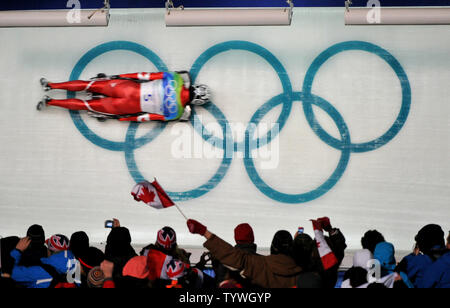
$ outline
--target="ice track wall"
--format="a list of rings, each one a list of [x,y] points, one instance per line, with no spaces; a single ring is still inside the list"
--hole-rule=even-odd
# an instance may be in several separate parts
[[[400,250],[410,250],[417,230],[427,223],[437,223],[448,231],[450,214],[450,100],[450,26],[345,27],[342,8],[297,8],[291,27],[245,27],[165,28],[163,9],[113,10],[109,28],[78,28],[0,29],[0,99],[2,119],[0,123],[0,235],[22,235],[32,223],[43,224],[47,234],[86,230],[94,243],[103,241],[108,233],[103,227],[104,220],[116,217],[130,229],[135,244],[154,242],[156,230],[168,224],[174,228],[182,245],[201,246],[202,239],[187,232],[184,219],[175,208],[157,211],[133,200],[129,192],[136,181],[156,177],[187,215],[206,224],[210,230],[232,242],[234,226],[248,221],[254,228],[257,245],[267,248],[274,233],[281,228],[294,232],[300,226],[312,234],[310,219],[327,215],[346,235],[350,248],[359,248],[361,235],[368,229],[377,229]],[[209,85],[214,93],[213,104],[197,108],[191,122],[179,124],[100,122],[81,113],[54,108],[38,112],[34,107],[44,94],[38,81],[43,75],[52,81],[90,78],[99,73],[113,74],[142,71],[168,70],[190,70],[195,80]],[[254,142],[252,127],[261,129],[259,142]],[[66,97],[66,92],[57,92],[54,97]]]

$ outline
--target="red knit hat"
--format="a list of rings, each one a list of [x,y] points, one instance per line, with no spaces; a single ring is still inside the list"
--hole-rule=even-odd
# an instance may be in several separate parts
[[[253,231],[251,227],[248,223],[242,223],[237,226],[234,230],[236,244],[249,244],[254,243],[254,236]]]

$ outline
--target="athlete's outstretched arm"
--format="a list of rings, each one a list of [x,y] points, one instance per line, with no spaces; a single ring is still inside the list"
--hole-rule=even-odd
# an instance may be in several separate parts
[[[159,121],[166,121],[166,119],[163,115],[147,113],[142,115],[136,116],[119,118],[120,121],[129,121],[140,122]]]
[[[141,73],[137,73],[121,74],[117,76],[120,78],[127,78],[139,80],[144,80],[149,81],[159,79],[163,79],[164,77],[164,72],[153,73],[145,72],[139,72]]]

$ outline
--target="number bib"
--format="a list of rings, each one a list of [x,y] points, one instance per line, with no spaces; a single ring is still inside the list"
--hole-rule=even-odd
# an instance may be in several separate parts
[[[142,112],[164,115],[163,103],[162,103],[164,99],[163,86],[162,87],[163,81],[161,80],[153,80],[155,81],[145,82],[140,84],[141,88],[140,89],[140,103]]]

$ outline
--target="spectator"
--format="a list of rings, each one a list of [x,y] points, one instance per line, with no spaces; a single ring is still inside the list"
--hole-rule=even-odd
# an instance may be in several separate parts
[[[32,264],[28,264],[28,266],[21,265],[21,259],[30,248],[32,241],[29,237],[24,238],[19,241],[15,250],[11,251],[11,255],[15,260],[15,264],[12,273],[12,278],[19,284],[29,288],[35,288],[76,287],[72,284],[67,284],[67,273],[75,268],[76,265],[74,257],[71,252],[67,251],[69,240],[63,235],[54,235],[46,241],[48,245],[47,253],[48,257],[42,258],[39,260],[34,260]]]
[[[433,224],[428,224],[419,231],[415,237],[416,242],[420,252],[430,257],[434,261],[436,260],[445,253],[445,244],[444,233],[442,229],[439,225]]]
[[[154,287],[165,286],[169,280],[167,274],[166,265],[173,259],[177,259],[187,264],[191,264],[189,260],[190,256],[187,252],[177,246],[177,240],[175,230],[167,226],[159,230],[157,233],[155,244],[151,244],[143,248],[141,252],[141,255],[147,256],[147,265],[149,269],[149,280]]]
[[[19,240],[14,250],[12,250],[10,255],[14,260],[14,266],[12,272],[11,277],[15,282],[21,286],[28,288],[48,288],[50,285],[52,280],[52,276],[48,273],[40,266],[40,259],[36,261],[35,257],[29,257],[34,254],[28,254],[27,266],[21,265],[21,260],[24,255],[24,252],[30,247],[31,241],[30,237],[25,237]]]
[[[315,263],[319,265],[318,271],[322,278],[322,281],[325,288],[334,288],[338,279],[338,273],[341,263],[345,256],[346,242],[345,238],[338,228],[333,228],[328,217],[323,217],[312,221],[315,234],[315,239],[317,246],[314,252],[316,260]],[[319,254],[319,247],[325,248],[328,245],[330,255],[334,255],[336,259],[334,265],[330,267],[326,266],[324,262],[327,259]],[[323,231],[327,232],[330,236],[324,236]],[[321,238],[323,238],[323,242],[321,242]]]
[[[416,244],[414,252],[408,255],[402,259],[397,268],[407,274],[409,280],[417,287],[424,284],[423,280],[425,273],[433,263],[436,260],[443,254],[445,249],[444,233],[439,225],[430,224],[423,227],[415,236]]]
[[[429,267],[426,271],[423,279],[419,282],[418,287],[421,288],[450,288],[450,252],[447,252],[442,256]]]
[[[74,277],[74,281],[69,283],[67,280],[67,274],[71,272],[75,272],[76,266],[76,259],[72,252],[68,250],[69,246],[69,239],[65,236],[61,234],[55,234],[45,241],[47,246],[48,256],[49,257],[41,259],[41,267],[52,276],[52,281],[50,287],[61,288],[72,288],[76,287],[76,284],[80,285],[81,281],[75,279],[78,277]]]
[[[73,233],[70,239],[69,244],[69,249],[74,255],[77,259],[82,255],[86,253],[86,252],[90,246],[89,243],[89,239],[88,235],[84,232],[83,231],[80,231]]]
[[[363,249],[367,249],[373,254],[378,243],[382,242],[386,242],[382,234],[376,230],[368,230],[361,239],[361,244]]]
[[[8,237],[0,239],[0,248],[1,254],[0,258],[1,262],[0,267],[1,271],[0,284],[0,289],[15,288],[16,286],[15,282],[11,278],[12,271],[15,263],[13,259],[10,254],[11,252],[16,246],[19,241],[19,238],[15,236],[10,236],[12,237]]]
[[[213,262],[217,262],[216,269],[216,282],[217,286],[222,287],[226,286],[230,287],[233,286],[239,288],[256,288],[257,286],[251,284],[250,280],[245,278],[241,275],[239,270],[229,267],[224,266],[216,260]],[[234,230],[234,237],[236,244],[234,247],[239,249],[250,254],[257,255],[257,246],[254,242],[254,233],[252,227],[247,223],[240,223]]]
[[[409,281],[408,276],[403,272],[395,272],[396,268],[395,251],[394,247],[391,243],[385,242],[380,242],[376,247],[374,253],[374,258],[380,262],[381,268],[381,278],[389,275],[393,275],[395,282],[393,288],[404,288],[402,287],[414,288],[413,284]]]
[[[166,226],[161,229],[157,233],[157,237],[155,243],[149,245],[145,247],[141,250],[140,255],[147,256],[150,250],[157,250],[176,259],[183,261],[185,263],[189,263],[190,257],[191,254],[182,249],[178,247],[176,233],[171,227]]]
[[[114,226],[111,230],[107,238],[107,243],[105,249],[105,258],[110,261],[114,263],[114,270],[113,277],[115,281],[116,285],[120,284],[120,280],[122,277],[122,270],[125,265],[129,260],[137,255],[132,246],[131,245],[131,238],[129,230],[125,227],[121,227],[119,221],[115,219],[114,222]]]
[[[27,231],[26,236],[30,239],[30,243],[26,250],[24,250],[21,256],[19,265],[27,267],[30,266],[40,265],[40,259],[47,256],[47,249],[45,246],[45,233],[42,226],[36,224],[29,227]]]
[[[294,260],[291,256],[293,239],[288,231],[280,230],[274,236],[271,246],[271,255],[267,256],[252,255],[232,246],[207,230],[205,226],[194,220],[191,219],[186,222],[190,232],[204,236],[208,240],[204,243],[204,247],[208,249],[214,257],[224,264],[243,271],[243,275],[251,280],[252,283],[264,288],[275,288],[292,287],[296,284],[298,275],[301,271],[301,267],[297,266]]]
[[[303,233],[301,234],[297,234],[293,242],[293,256],[298,266],[302,268],[302,272],[298,275],[296,287],[299,288],[323,288],[323,282],[320,273],[321,266],[320,261],[320,257],[318,253],[316,243],[308,234]]]
[[[87,277],[90,270],[97,266],[100,266],[101,264],[105,259],[105,255],[100,249],[93,247],[89,247],[78,259],[80,265],[81,281],[81,286],[85,288],[87,287]]]

